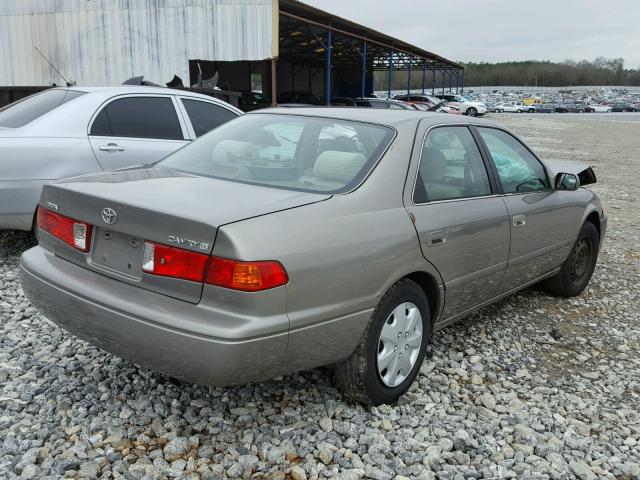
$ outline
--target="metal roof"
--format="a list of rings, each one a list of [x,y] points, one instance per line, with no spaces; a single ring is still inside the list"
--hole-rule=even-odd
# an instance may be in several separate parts
[[[393,63],[398,66],[422,66],[425,62],[429,65],[462,69],[464,66],[421,48],[370,28],[296,0],[279,0],[279,6],[280,14],[286,17],[302,21],[307,20],[312,22],[315,26],[341,33],[354,39],[367,40],[368,45],[367,52],[375,57],[374,66],[387,65],[390,51],[393,48]],[[345,53],[352,52],[354,57],[359,57],[360,53],[352,48],[345,48]]]

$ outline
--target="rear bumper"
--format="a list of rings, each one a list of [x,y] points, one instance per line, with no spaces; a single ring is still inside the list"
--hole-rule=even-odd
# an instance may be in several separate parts
[[[80,267],[60,258],[40,247],[35,247],[22,254],[20,272],[24,290],[30,301],[49,319],[75,335],[105,350],[143,366],[191,382],[223,386],[270,378],[280,373],[287,345],[288,330],[270,335],[253,336],[247,331],[242,339],[233,334],[229,338],[210,336],[210,331],[222,331],[234,322],[234,318],[219,311],[213,312],[202,306],[191,304],[120,282]]]
[[[0,182],[0,230],[8,230],[12,229],[21,230],[29,230],[32,228],[35,211],[41,195],[43,185],[50,183],[52,180],[6,180]]]

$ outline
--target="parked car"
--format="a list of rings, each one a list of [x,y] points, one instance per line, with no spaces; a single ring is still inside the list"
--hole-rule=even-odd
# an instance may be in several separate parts
[[[555,105],[553,104],[538,104],[535,106],[537,114],[538,113],[551,113],[555,112]]]
[[[597,105],[592,104],[585,106],[584,110],[585,112],[594,113],[608,113],[612,111],[612,107],[608,105]]]
[[[331,106],[335,106],[354,107],[356,106],[355,100],[353,98],[347,97],[333,97],[331,100]]]
[[[22,254],[20,270],[24,292],[48,319],[103,349],[174,377],[205,384],[226,385],[266,379],[292,371],[333,363],[338,383],[349,398],[374,405],[396,401],[410,386],[418,372],[433,332],[484,306],[537,282],[556,295],[580,295],[592,276],[607,223],[598,195],[580,186],[595,182],[595,175],[587,165],[539,160],[524,143],[497,123],[410,111],[380,112],[369,109],[266,109],[240,116],[152,166],[73,178],[45,186],[38,210],[38,245]]]
[[[532,105],[527,105],[520,101],[513,101],[502,103],[496,106],[496,112],[503,112],[520,113],[525,112],[532,113],[536,112],[536,107]]]
[[[436,97],[448,102],[460,110],[463,114],[471,116],[477,116],[485,114],[487,110],[485,103],[473,101],[466,97],[456,94],[437,94]]]
[[[637,108],[630,104],[616,104],[612,105],[611,110],[613,112],[636,112]]]
[[[244,112],[252,111],[263,108],[267,108],[271,106],[271,100],[268,96],[261,92],[247,91],[242,91],[238,103],[238,107]]]
[[[225,122],[243,113],[237,108],[211,97],[182,90],[141,86],[120,86],[122,87],[60,88],[49,89],[9,105],[0,111],[0,229],[30,230],[34,224],[34,216],[42,186],[58,179],[81,174],[154,162]]]
[[[321,105],[324,103],[321,99],[310,92],[306,91],[285,91],[279,95],[277,100],[279,104],[300,104],[317,105]]]
[[[442,100],[433,96],[425,94],[406,94],[402,95],[397,95],[392,99],[410,103],[421,104],[425,104],[429,106],[434,106],[442,102]]]
[[[355,101],[357,107],[364,107],[380,109],[412,110],[416,110],[416,108],[409,104],[398,100],[389,99],[369,98],[356,98]]]

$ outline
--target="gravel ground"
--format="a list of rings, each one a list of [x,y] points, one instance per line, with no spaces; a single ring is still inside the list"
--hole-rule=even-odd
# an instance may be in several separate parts
[[[531,288],[438,333],[413,388],[398,405],[367,409],[345,402],[333,385],[329,369],[306,371],[269,382],[228,389],[210,388],[181,384],[103,352],[49,324],[27,303],[17,277],[18,254],[33,243],[29,235],[0,231],[0,478],[207,478],[314,479],[318,478],[429,479],[513,478],[524,479],[640,479],[640,320],[639,315],[640,253],[638,196],[640,125],[521,114],[493,116],[523,135],[545,157],[580,159],[596,166],[600,182],[593,188],[602,195],[609,218],[609,233],[592,283],[582,296],[572,299],[553,298]]]

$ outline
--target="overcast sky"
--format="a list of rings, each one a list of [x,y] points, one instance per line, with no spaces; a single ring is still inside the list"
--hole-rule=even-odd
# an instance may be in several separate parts
[[[393,36],[453,60],[463,61],[501,61],[530,59],[560,61],[568,58],[593,60],[597,56],[625,58],[625,68],[640,68],[640,0],[378,0],[303,0],[304,2]]]

